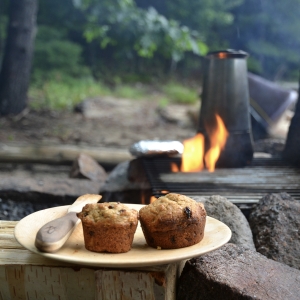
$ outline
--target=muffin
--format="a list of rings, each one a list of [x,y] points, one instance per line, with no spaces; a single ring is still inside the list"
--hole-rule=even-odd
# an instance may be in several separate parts
[[[122,253],[127,252],[131,249],[134,236],[138,222],[138,212],[121,203],[112,202],[102,203],[86,204],[83,208],[81,212],[76,215],[80,218],[82,222],[85,247],[88,250],[96,252]]]
[[[187,247],[198,243],[203,239],[206,220],[206,212],[202,203],[199,203],[186,196],[178,194],[171,193],[157,199],[156,201],[140,209],[139,213],[139,217],[141,225],[147,244],[152,247],[160,249],[173,249]]]

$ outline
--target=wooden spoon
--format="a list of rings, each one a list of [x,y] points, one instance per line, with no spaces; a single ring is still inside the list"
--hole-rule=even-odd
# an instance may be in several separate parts
[[[75,228],[82,221],[77,217],[76,213],[80,212],[85,204],[98,202],[102,197],[101,195],[90,194],[86,194],[79,197],[68,209],[68,213],[62,217],[53,220],[47,223],[41,227],[36,236],[35,243],[36,248],[43,252],[54,252],[60,249],[70,236]]]

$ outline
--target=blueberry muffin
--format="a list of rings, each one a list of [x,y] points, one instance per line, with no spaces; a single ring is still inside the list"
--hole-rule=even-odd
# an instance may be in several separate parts
[[[162,249],[173,249],[187,247],[198,243],[203,239],[206,220],[206,212],[202,203],[199,203],[189,197],[179,194],[171,193],[157,199],[157,200],[139,210],[139,217],[141,225],[147,244],[152,247]]]
[[[131,249],[134,236],[138,222],[138,212],[121,203],[111,202],[101,203],[88,204],[84,206],[81,212],[76,215],[80,218],[82,222],[84,239],[86,249],[91,251],[98,252],[121,253],[127,252]]]

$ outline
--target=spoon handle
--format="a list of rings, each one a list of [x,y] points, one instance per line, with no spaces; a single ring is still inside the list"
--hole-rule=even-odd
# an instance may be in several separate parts
[[[54,252],[61,248],[68,238],[69,238],[76,226],[80,221],[75,212],[70,212],[62,217],[53,220],[47,223],[41,227],[36,236],[35,245],[40,251],[45,252]]]

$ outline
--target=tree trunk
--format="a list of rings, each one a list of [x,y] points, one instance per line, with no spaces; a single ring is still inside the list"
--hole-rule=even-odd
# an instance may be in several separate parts
[[[283,150],[283,155],[284,159],[293,164],[296,166],[300,167],[300,113],[300,78],[299,76],[299,81],[298,100],[296,106],[295,113],[291,121],[287,138],[284,151]]]
[[[38,4],[38,0],[10,0],[10,12],[7,38],[2,67],[0,74],[0,116],[11,114],[18,114],[25,108],[30,77],[31,66],[34,48],[34,42],[36,30],[36,19]]]

